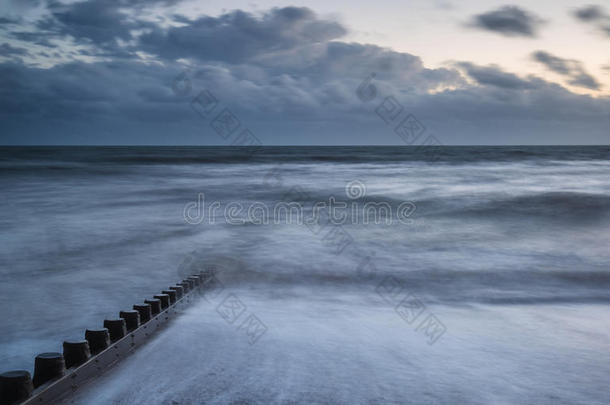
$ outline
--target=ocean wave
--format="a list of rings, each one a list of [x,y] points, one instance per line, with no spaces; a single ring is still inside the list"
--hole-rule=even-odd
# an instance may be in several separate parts
[[[421,207],[420,211],[429,215],[437,215],[446,216],[465,215],[471,217],[488,218],[527,217],[535,219],[553,219],[559,221],[589,221],[604,218],[610,213],[610,195],[575,192],[545,192],[527,195],[509,196],[490,196],[486,198],[453,198],[449,201],[442,199],[429,199],[418,201],[418,207]]]

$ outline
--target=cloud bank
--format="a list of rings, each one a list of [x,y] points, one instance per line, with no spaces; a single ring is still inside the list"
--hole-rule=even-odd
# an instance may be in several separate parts
[[[7,54],[0,66],[0,128],[2,143],[165,144],[227,144],[190,108],[190,101],[202,90],[207,89],[265,144],[402,144],[401,139],[375,114],[375,108],[389,95],[399,101],[405,113],[413,114],[444,144],[606,143],[610,121],[610,100],[571,93],[565,87],[534,76],[521,77],[496,66],[481,66],[465,60],[436,70],[427,68],[418,56],[369,44],[344,42],[347,29],[336,21],[321,17],[310,9],[299,7],[274,8],[258,14],[237,10],[214,16],[186,16],[172,14],[170,2],[110,2],[92,0],[68,5],[49,2],[48,12],[31,30],[4,29],[5,38],[32,44],[28,61],[16,45],[1,46]],[[578,84],[592,89],[592,82],[587,82],[575,62],[545,54],[540,62]],[[356,95],[356,88],[373,72],[377,98],[364,102]],[[144,7],[166,10],[162,23],[137,18]],[[171,89],[174,78],[186,71],[190,82],[189,92],[177,94]],[[45,37],[53,40],[51,54],[41,42]],[[77,43],[79,51],[65,45]]]

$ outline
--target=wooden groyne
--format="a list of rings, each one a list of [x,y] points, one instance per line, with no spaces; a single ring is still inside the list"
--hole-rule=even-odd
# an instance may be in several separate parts
[[[63,342],[63,353],[51,352],[38,354],[35,359],[33,379],[27,370],[14,370],[0,374],[0,405],[25,404],[53,404],[79,389],[88,382],[99,376],[144,343],[157,331],[178,315],[180,311],[192,303],[202,291],[211,274],[202,272],[191,276],[140,304],[134,305],[132,310],[120,311],[118,318],[105,320],[101,329],[86,329],[84,340],[70,341]]]

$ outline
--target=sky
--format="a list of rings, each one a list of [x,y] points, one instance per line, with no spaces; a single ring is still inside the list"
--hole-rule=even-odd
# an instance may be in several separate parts
[[[0,4],[0,145],[82,144],[89,145],[385,145],[609,144],[610,132],[610,4],[559,0],[523,1],[464,0],[392,1],[310,1],[297,3],[278,1],[110,0],[3,0]]]

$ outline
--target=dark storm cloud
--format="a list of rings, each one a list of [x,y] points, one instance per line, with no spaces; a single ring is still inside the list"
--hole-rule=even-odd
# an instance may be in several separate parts
[[[0,115],[5,122],[9,118],[14,121],[37,122],[44,124],[98,123],[103,128],[131,121],[173,121],[185,117],[184,110],[177,102],[168,85],[171,81],[171,75],[177,73],[160,67],[146,65],[138,62],[94,63],[73,62],[56,66],[48,69],[29,67],[14,63],[0,64]],[[154,101],[139,94],[146,91],[160,95]],[[91,134],[97,130],[91,126]]]
[[[594,90],[599,90],[601,87],[600,83],[591,75],[587,73],[580,61],[561,58],[544,51],[537,51],[532,54],[532,58],[544,65],[547,69],[564,76],[568,79],[568,83],[575,86],[582,87]]]
[[[468,62],[460,62],[455,65],[464,70],[467,75],[479,84],[511,90],[516,90],[531,89],[536,87],[536,83],[535,81],[523,79],[514,74],[503,71],[500,67],[494,65],[490,66],[481,66]]]
[[[588,23],[597,28],[601,32],[610,38],[610,14],[604,10],[601,6],[594,5],[590,5],[575,10],[573,14],[576,18],[583,22]]]
[[[300,45],[323,42],[343,36],[347,32],[341,25],[333,21],[320,20],[312,11],[306,8],[288,7],[272,9],[259,18],[251,14],[238,10],[217,17],[203,17],[192,21],[181,16],[180,21],[187,25],[166,30],[158,28],[140,38],[144,50],[167,59],[190,58],[231,62],[241,62],[263,53],[293,48]]]
[[[478,28],[508,36],[514,36],[535,37],[538,28],[543,22],[543,20],[531,13],[516,6],[505,6],[499,9],[476,15],[472,18],[471,25]]]
[[[43,31],[29,32],[14,31],[10,32],[10,36],[15,39],[26,42],[50,48],[54,48],[58,45],[52,44],[49,39],[54,35]]]
[[[574,11],[574,15],[579,19],[583,21],[592,21],[601,19],[605,18],[605,14],[600,6],[593,5],[589,5]]]
[[[113,63],[86,63],[78,62],[42,69],[7,63],[0,64],[0,128],[5,142],[9,133],[32,137],[34,143],[42,141],[60,143],[66,139],[79,143],[194,143],[219,142],[212,130],[188,107],[188,101],[173,94],[169,85],[180,69],[125,61]],[[376,84],[381,94],[375,103],[392,94],[429,126],[436,128],[445,143],[491,142],[510,143],[514,134],[501,132],[518,125],[523,133],[536,132],[539,141],[558,139],[544,137],[545,122],[552,122],[553,137],[566,137],[575,130],[574,126],[593,127],[592,137],[607,124],[608,101],[575,95],[560,87],[535,78],[524,79],[498,69],[467,64],[461,64],[478,81],[476,86],[461,85],[458,89],[432,94],[414,88],[419,76],[410,81],[391,74],[378,73]],[[266,143],[290,143],[302,135],[311,143],[323,143],[338,136],[348,136],[341,142],[370,143],[375,140],[359,132],[366,127],[378,134],[384,128],[372,111],[364,110],[354,92],[362,78],[351,75],[349,69],[339,70],[323,82],[317,82],[318,77],[301,77],[292,79],[290,73],[260,77],[248,71],[210,66],[200,68],[203,73],[199,78],[193,71],[193,96],[201,88],[209,88],[237,114],[244,123],[257,129],[256,134]],[[331,134],[318,127],[321,121],[340,129],[340,134]],[[482,138],[481,127],[488,130],[491,138]],[[555,124],[565,122],[565,127],[556,132]],[[279,132],[272,129],[279,126],[285,130]],[[429,70],[418,71],[425,76]]]
[[[128,57],[132,55],[129,50],[119,46],[118,40],[128,41],[134,38],[131,31],[153,26],[134,17],[133,12],[146,7],[160,6],[166,7],[177,3],[181,0],[121,0],[117,1],[99,0],[81,1],[67,4],[54,0],[49,0],[47,4],[49,14],[37,23],[38,33],[25,33],[33,36],[38,35],[39,42],[54,38],[71,37],[76,43],[96,46],[98,53],[103,53],[107,56],[122,57]],[[17,33],[16,37],[24,33]]]
[[[28,51],[24,48],[14,47],[7,43],[4,43],[0,45],[0,56],[9,57],[7,56],[20,55],[27,55]]]
[[[17,19],[13,19],[4,17],[0,17],[0,25],[4,25],[15,24],[19,22],[19,20]]]
[[[469,62],[461,62],[452,67],[434,69],[426,68],[418,56],[369,44],[347,43],[339,40],[346,30],[341,24],[321,18],[308,9],[289,7],[255,15],[241,11],[228,12],[219,16],[190,19],[179,17],[182,27],[165,28],[149,25],[150,32],[142,38],[136,37],[127,29],[114,34],[100,31],[100,20],[112,24],[106,17],[124,13],[117,8],[105,9],[96,21],[91,11],[101,5],[93,0],[94,8],[57,9],[56,25],[50,28],[69,36],[77,35],[94,45],[104,47],[103,53],[144,51],[161,57],[155,61],[143,61],[135,56],[87,63],[82,61],[60,64],[44,69],[13,62],[0,63],[0,129],[2,143],[102,143],[194,144],[223,142],[189,106],[190,100],[203,88],[210,90],[266,143],[401,143],[386,127],[373,110],[387,96],[393,96],[428,126],[444,133],[443,143],[512,143],[516,133],[523,134],[519,141],[526,143],[531,135],[538,143],[568,141],[578,128],[586,128],[588,138],[596,140],[607,135],[609,103],[607,98],[595,99],[574,94],[562,87],[535,77],[521,77],[494,66],[479,66]],[[378,98],[366,105],[354,93],[362,80],[374,71]],[[181,97],[171,92],[172,79],[188,66],[192,89],[189,95]],[[116,37],[130,39],[133,47],[125,50],[117,44]],[[130,26],[141,24],[132,18],[113,23]],[[97,55],[99,49],[81,50],[88,55]],[[187,64],[177,62],[177,57],[189,60]]]
[[[63,35],[70,35],[78,41],[89,40],[97,44],[103,44],[120,39],[127,40],[131,38],[130,29],[134,27],[127,20],[127,15],[119,10],[116,3],[103,0],[90,0],[92,1],[79,2],[66,5],[54,1],[50,6],[52,16],[39,24],[40,29],[54,30]]]

